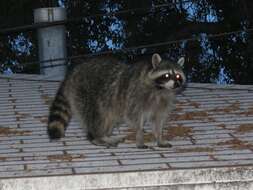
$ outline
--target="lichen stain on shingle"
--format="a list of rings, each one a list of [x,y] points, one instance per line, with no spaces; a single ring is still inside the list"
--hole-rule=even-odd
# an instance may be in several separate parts
[[[0,161],[6,161],[7,158],[5,157],[0,157]]]
[[[50,106],[53,100],[54,99],[45,94],[43,94],[42,93],[41,98],[44,102],[46,106],[47,105]]]
[[[48,123],[48,116],[34,116],[34,118],[39,120],[40,122],[44,124]]]
[[[28,130],[20,130],[12,129],[8,127],[4,127],[0,126],[0,136],[4,136],[17,135],[22,135],[20,136],[27,135],[31,135],[32,132]]]
[[[66,154],[62,154],[64,155],[51,155],[47,156],[47,159],[50,161],[66,161],[71,162],[73,160],[84,158],[85,158],[84,154],[74,155]]]
[[[248,108],[247,111],[240,113],[247,116],[252,116],[253,114],[253,106],[252,106]]]
[[[246,124],[242,124],[238,126],[235,130],[235,132],[240,133],[242,133],[253,132],[253,124],[247,123]]]
[[[219,107],[209,110],[211,112],[220,112],[229,113],[240,110],[240,103],[239,101],[235,101],[235,102],[228,106],[224,107]]]
[[[188,104],[187,105],[195,108],[199,108],[200,107],[200,103],[193,101],[189,100],[188,98],[187,100]]]
[[[249,143],[247,142],[249,141],[243,141],[239,139],[235,138],[236,139],[230,139],[232,140],[223,141],[216,144],[219,146],[229,145],[229,148],[238,149],[252,149],[253,147],[253,145]]]
[[[192,120],[205,120],[209,122],[215,122],[215,120],[214,118],[210,116],[209,112],[219,113],[222,112],[226,114],[227,114],[240,110],[240,103],[239,101],[235,101],[234,103],[225,107],[218,107],[204,111],[194,111],[186,112],[182,114],[177,114],[175,113],[171,114],[171,120],[173,121]],[[200,108],[198,107],[201,105],[196,102],[189,102],[191,103],[187,106],[192,106],[196,108]],[[251,109],[253,115],[253,108],[252,110]],[[249,114],[248,111],[247,113]]]
[[[175,112],[179,112],[183,111],[183,108],[179,106],[176,106],[175,110],[173,111]]]
[[[132,143],[136,141],[136,129],[130,128],[128,129],[128,133],[125,139],[125,143]],[[144,137],[143,135],[144,143],[146,143],[151,142],[155,140],[155,138],[153,134],[148,132],[145,132],[144,130]]]
[[[31,114],[18,112],[19,111],[15,111],[15,116],[20,119],[26,118],[31,116]]]
[[[170,139],[170,140],[175,138],[178,137],[184,137],[182,138],[192,137],[192,133],[193,133],[192,127],[186,127],[182,125],[178,125],[174,127],[169,127],[166,132],[166,135],[164,135],[168,138],[166,139]]]
[[[181,153],[194,152],[212,152],[215,150],[213,148],[209,147],[196,147],[192,148],[188,148],[176,149],[176,151]]]
[[[226,129],[226,125],[224,124],[220,124],[216,126],[223,129]]]

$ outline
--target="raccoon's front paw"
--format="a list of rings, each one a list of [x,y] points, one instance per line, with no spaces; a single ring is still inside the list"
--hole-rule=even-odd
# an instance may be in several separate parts
[[[158,147],[165,148],[169,148],[173,146],[169,143],[165,141],[161,141],[163,142],[159,142],[157,143]]]

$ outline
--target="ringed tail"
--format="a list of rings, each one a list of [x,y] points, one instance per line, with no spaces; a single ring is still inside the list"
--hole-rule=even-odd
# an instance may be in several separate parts
[[[57,93],[54,100],[51,105],[49,113],[47,131],[50,138],[51,139],[57,139],[65,136],[65,131],[71,118],[71,110],[70,105],[68,101],[64,96],[63,89],[63,84]]]

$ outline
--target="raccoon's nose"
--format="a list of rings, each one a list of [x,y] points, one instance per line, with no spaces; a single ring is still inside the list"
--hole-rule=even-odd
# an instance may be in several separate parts
[[[182,84],[178,81],[175,81],[174,86],[174,88],[179,88],[181,85]]]

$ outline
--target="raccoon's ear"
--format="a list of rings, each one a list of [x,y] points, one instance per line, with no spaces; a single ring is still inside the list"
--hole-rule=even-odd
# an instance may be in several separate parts
[[[152,64],[153,68],[156,68],[157,66],[161,61],[162,60],[159,54],[157,53],[156,53],[152,55]]]
[[[176,61],[178,62],[176,63],[182,67],[184,66],[185,59],[186,58],[182,57],[178,59],[180,60]]]

